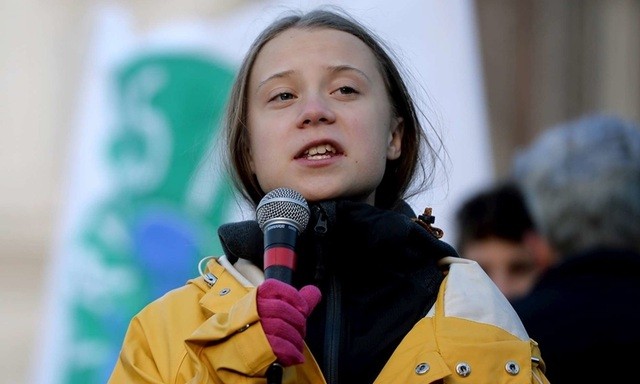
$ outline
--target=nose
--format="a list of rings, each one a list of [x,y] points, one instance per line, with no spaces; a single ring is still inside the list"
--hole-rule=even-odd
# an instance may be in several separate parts
[[[332,124],[335,120],[335,114],[328,100],[325,100],[321,95],[309,97],[301,103],[301,110],[298,119],[298,126],[301,128],[316,126],[322,124]]]

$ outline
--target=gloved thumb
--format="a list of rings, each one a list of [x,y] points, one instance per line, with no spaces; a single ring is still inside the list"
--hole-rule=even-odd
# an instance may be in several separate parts
[[[320,301],[322,297],[322,295],[318,287],[314,285],[309,285],[302,287],[299,292],[301,296],[307,304],[306,312],[303,314],[307,318]]]

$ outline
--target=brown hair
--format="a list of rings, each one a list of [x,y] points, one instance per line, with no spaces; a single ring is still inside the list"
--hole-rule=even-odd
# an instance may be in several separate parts
[[[384,177],[376,190],[375,205],[384,208],[389,208],[400,199],[417,193],[433,181],[435,160],[440,158],[427,139],[418,117],[417,109],[391,53],[384,43],[371,31],[343,11],[336,8],[334,10],[318,9],[305,13],[296,12],[282,17],[271,24],[255,39],[242,63],[231,91],[225,123],[226,145],[229,172],[236,187],[247,201],[255,207],[265,194],[251,170],[249,150],[249,138],[247,128],[247,84],[255,59],[264,45],[284,31],[293,28],[307,29],[324,28],[339,30],[356,36],[370,48],[377,59],[395,115],[403,118],[402,154],[397,160],[387,161]],[[421,151],[423,144],[429,148],[428,159],[431,166],[427,171],[421,161]],[[419,170],[422,177],[419,182],[413,180]],[[416,187],[415,192],[409,194],[409,186]]]

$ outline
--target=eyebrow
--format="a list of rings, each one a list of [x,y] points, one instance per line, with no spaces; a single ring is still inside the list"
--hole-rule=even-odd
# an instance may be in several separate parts
[[[258,90],[266,83],[274,79],[287,77],[289,76],[295,72],[294,70],[287,70],[285,71],[279,72],[272,75],[268,77],[257,85],[257,90]]]
[[[328,70],[332,73],[337,73],[345,71],[353,71],[358,73],[362,76],[368,81],[371,82],[371,80],[367,74],[361,70],[355,67],[348,65],[339,65],[335,66],[330,66]]]
[[[333,66],[328,67],[329,72],[333,74],[348,71],[352,71],[356,72],[362,76],[368,81],[371,82],[371,80],[367,74],[361,70],[352,66],[348,65],[339,65]],[[297,71],[291,70],[285,70],[287,71],[278,72],[268,77],[262,81],[256,86],[258,90],[265,84],[270,81],[274,79],[287,77],[296,72]]]

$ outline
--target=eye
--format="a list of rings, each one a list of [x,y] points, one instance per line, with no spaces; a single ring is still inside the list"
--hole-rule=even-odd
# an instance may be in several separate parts
[[[286,92],[282,92],[277,94],[268,101],[283,101],[290,100],[294,98],[294,96],[292,93]]]
[[[355,94],[360,93],[353,88],[349,86],[343,86],[338,89],[337,92],[339,92],[342,94]]]

